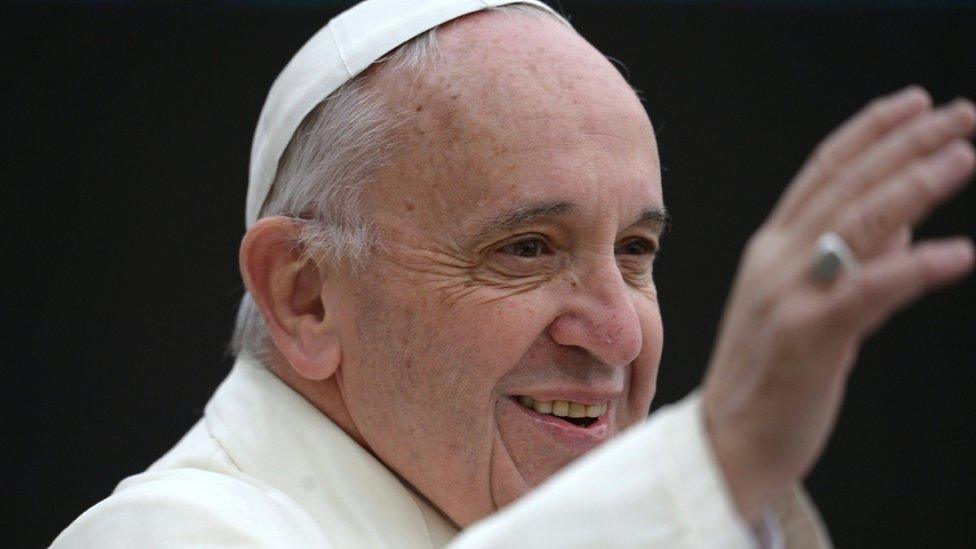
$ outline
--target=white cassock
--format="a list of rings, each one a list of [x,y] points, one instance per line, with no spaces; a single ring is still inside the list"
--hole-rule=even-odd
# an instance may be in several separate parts
[[[696,394],[660,411],[577,461],[509,507],[461,533],[430,504],[306,400],[257,362],[241,358],[206,406],[204,416],[174,448],[143,473],[122,480],[112,495],[82,514],[53,542],[55,548],[296,547],[496,548],[507,547],[745,547],[784,545],[788,547],[830,547],[830,543],[816,513],[798,487],[773,507],[762,533],[752,532],[737,515],[705,437]]]

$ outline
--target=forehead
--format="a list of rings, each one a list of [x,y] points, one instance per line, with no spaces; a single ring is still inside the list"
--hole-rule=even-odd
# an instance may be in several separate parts
[[[649,120],[634,93],[604,57],[571,30],[554,21],[514,14],[484,12],[461,19],[438,31],[439,53],[422,71],[409,75],[378,72],[375,84],[388,91],[397,116],[404,117],[393,162],[382,171],[366,202],[389,214],[407,216],[433,230],[446,223],[460,225],[516,204],[556,200],[577,204],[584,215],[589,210],[615,211],[622,217],[662,203],[656,145]]]

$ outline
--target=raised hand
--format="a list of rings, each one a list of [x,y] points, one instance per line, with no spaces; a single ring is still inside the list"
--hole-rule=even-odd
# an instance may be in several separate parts
[[[703,387],[704,420],[717,457],[738,508],[745,518],[755,523],[765,505],[782,490],[806,474],[818,458],[835,424],[847,379],[863,341],[899,309],[932,290],[958,280],[974,267],[973,243],[964,237],[912,244],[910,228],[965,186],[976,163],[973,147],[966,139],[976,127],[976,111],[970,101],[958,100],[935,110],[926,91],[912,86],[889,97],[877,99],[823,141],[797,175],[764,225],[753,235],[744,251]],[[825,281],[812,275],[817,240],[828,231],[839,235],[861,265],[857,273],[842,270],[837,278]]]

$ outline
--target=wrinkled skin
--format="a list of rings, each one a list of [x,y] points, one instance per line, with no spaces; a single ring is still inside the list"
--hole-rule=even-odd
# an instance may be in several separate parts
[[[378,72],[373,84],[392,93],[392,102],[408,116],[397,155],[364,194],[365,215],[374,222],[379,239],[362,274],[332,279],[343,299],[341,321],[342,363],[335,377],[348,415],[346,429],[457,523],[465,525],[510,502],[613,433],[647,416],[662,345],[662,330],[651,266],[660,239],[661,223],[639,219],[644,210],[663,210],[657,150],[650,122],[634,93],[606,59],[575,33],[552,21],[480,12],[439,29],[440,58],[425,73],[408,77]],[[511,396],[544,394],[555,398],[590,392],[610,403],[610,426],[599,440],[571,441],[532,424],[512,401]],[[514,226],[487,230],[488,221],[515,208],[543,204],[547,211]]]

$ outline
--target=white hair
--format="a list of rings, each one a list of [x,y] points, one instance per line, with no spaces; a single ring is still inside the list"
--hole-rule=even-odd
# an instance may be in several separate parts
[[[403,44],[376,62],[371,68],[343,85],[321,102],[303,119],[284,152],[268,197],[258,217],[277,215],[289,217],[302,224],[301,234],[293,245],[313,261],[347,265],[351,269],[359,269],[366,260],[366,253],[375,239],[369,223],[360,213],[361,188],[372,180],[378,168],[387,164],[396,145],[396,129],[406,118],[396,116],[369,78],[373,71],[417,71],[437,53],[436,27]],[[245,293],[241,301],[229,350],[235,356],[247,354],[268,365],[277,352],[260,312],[249,293]],[[570,27],[563,17],[529,4],[511,4],[488,9],[499,12],[554,19]]]

